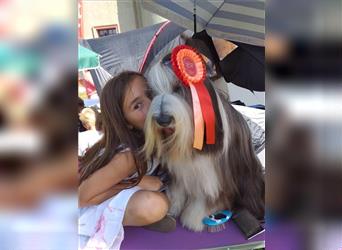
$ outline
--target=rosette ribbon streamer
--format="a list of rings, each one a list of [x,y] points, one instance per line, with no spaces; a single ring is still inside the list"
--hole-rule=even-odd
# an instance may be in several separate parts
[[[210,95],[204,83],[206,72],[205,64],[200,54],[196,50],[189,46],[185,45],[179,45],[173,49],[171,57],[173,70],[177,76],[183,83],[186,86],[190,87],[193,102],[194,124],[195,126],[193,147],[202,151],[204,140],[204,128],[206,132],[206,144],[215,144],[215,115]]]

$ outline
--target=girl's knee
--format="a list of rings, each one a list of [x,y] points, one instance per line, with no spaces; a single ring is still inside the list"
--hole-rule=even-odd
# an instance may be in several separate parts
[[[143,201],[138,209],[138,212],[140,216],[144,217],[145,220],[151,223],[155,222],[163,218],[166,214],[169,208],[169,203],[165,195],[161,193],[149,191],[148,191],[144,193]]]
[[[169,203],[167,197],[163,194],[158,192],[146,191],[142,190],[134,194],[131,198],[126,209],[124,220],[124,225],[134,226],[138,226],[147,225],[158,221],[162,219],[166,214],[169,208]]]

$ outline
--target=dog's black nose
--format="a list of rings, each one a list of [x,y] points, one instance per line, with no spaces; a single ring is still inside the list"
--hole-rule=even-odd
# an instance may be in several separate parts
[[[162,114],[157,117],[156,118],[157,123],[161,126],[163,127],[167,127],[172,122],[173,118],[172,116],[166,114]]]

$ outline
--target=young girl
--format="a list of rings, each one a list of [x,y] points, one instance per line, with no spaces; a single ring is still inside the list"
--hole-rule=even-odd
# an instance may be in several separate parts
[[[164,194],[158,191],[162,188],[162,181],[157,176],[151,176],[156,170],[156,164],[152,161],[147,164],[139,152],[144,143],[143,127],[147,112],[151,102],[148,92],[147,82],[143,75],[137,72],[125,71],[107,82],[102,91],[100,99],[103,128],[103,138],[89,149],[80,161],[80,174],[79,197],[80,215],[79,222],[80,248],[93,248],[118,249],[123,238],[123,226],[143,226],[152,224],[151,228],[166,232],[175,228],[175,222],[171,217],[166,216],[169,206],[168,200]]]

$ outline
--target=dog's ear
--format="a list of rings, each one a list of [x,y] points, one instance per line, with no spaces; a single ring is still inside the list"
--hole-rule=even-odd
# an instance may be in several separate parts
[[[165,55],[161,61],[161,63],[165,66],[172,67],[171,58],[171,53],[170,53],[166,55]]]
[[[248,210],[258,218],[264,217],[264,205],[265,199],[264,194],[265,190],[264,183],[264,177],[262,171],[262,166],[254,151],[251,140],[251,134],[248,126],[242,115],[231,106],[230,107],[230,117],[229,121],[230,131],[230,143],[228,153],[228,158],[230,171],[236,183],[238,191],[236,198],[235,206],[247,208]]]

